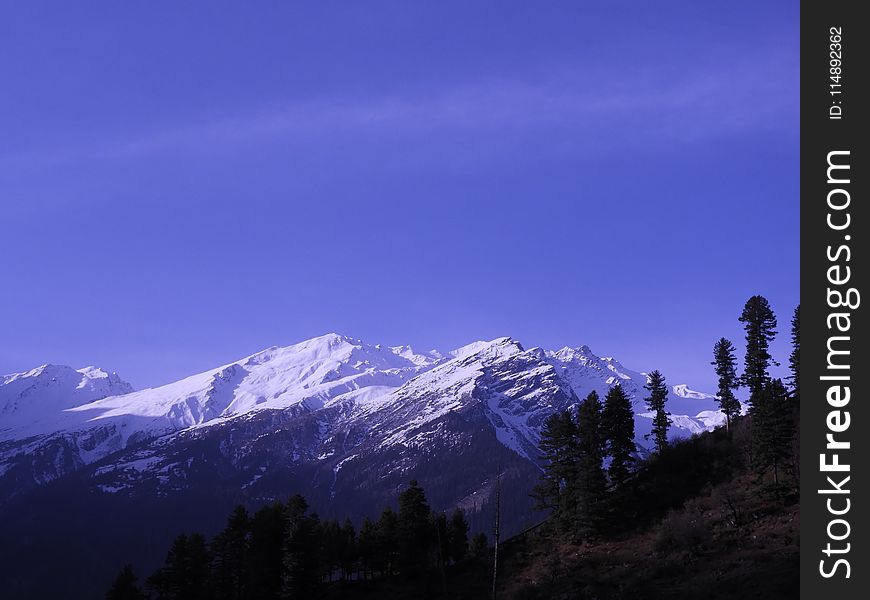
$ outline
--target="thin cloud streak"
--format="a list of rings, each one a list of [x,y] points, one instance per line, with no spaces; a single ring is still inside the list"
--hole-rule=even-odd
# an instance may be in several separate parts
[[[433,139],[446,135],[467,137],[479,147],[487,145],[487,136],[498,134],[488,152],[497,156],[506,136],[526,139],[548,130],[568,132],[579,139],[594,137],[596,151],[613,149],[630,140],[649,142],[650,138],[672,143],[690,143],[757,130],[787,132],[797,123],[796,76],[786,70],[778,77],[762,76],[775,70],[754,65],[737,65],[729,70],[660,85],[662,73],[639,73],[605,87],[587,82],[599,79],[589,74],[568,74],[538,85],[507,81],[491,81],[423,97],[384,96],[357,102],[327,100],[290,103],[277,108],[239,113],[237,117],[211,120],[137,134],[125,139],[104,138],[93,142],[7,154],[0,158],[3,168],[41,170],[73,163],[128,159],[166,152],[204,154],[277,139],[296,139],[319,145],[338,133],[366,138],[375,135],[386,140],[422,136]]]

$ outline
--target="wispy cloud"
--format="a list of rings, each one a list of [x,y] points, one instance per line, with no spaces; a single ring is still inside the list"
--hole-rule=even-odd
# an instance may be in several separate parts
[[[270,140],[294,140],[307,144],[329,145],[338,135],[346,144],[386,143],[407,138],[422,139],[434,144],[441,138],[470,142],[476,155],[502,153],[506,142],[529,143],[546,131],[546,144],[560,138],[572,151],[593,143],[597,152],[618,149],[621,144],[680,144],[761,131],[786,131],[796,125],[798,109],[796,64],[778,64],[774,55],[763,65],[751,62],[734,64],[712,73],[689,72],[670,80],[661,69],[639,69],[616,78],[602,78],[599,73],[571,72],[555,74],[538,83],[504,80],[491,80],[432,93],[278,102],[267,108],[240,110],[232,117],[156,126],[122,137],[97,134],[86,142],[39,146],[0,155],[0,163],[4,168],[47,169],[64,164],[128,159],[164,153],[200,154],[226,151]]]

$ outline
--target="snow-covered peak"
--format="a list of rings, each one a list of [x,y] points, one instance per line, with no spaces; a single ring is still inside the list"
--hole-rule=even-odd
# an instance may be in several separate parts
[[[679,384],[672,386],[672,390],[675,395],[681,398],[700,400],[715,400],[717,399],[715,395],[696,391],[689,388],[687,384]]]
[[[522,351],[522,346],[509,337],[501,337],[490,341],[477,341],[460,347],[449,352],[449,355],[457,359],[463,359],[481,353],[498,354],[506,351],[511,352],[513,348]]]
[[[273,368],[283,368],[308,370],[312,365],[319,367],[343,364],[358,369],[372,368],[388,370],[393,369],[403,369],[416,366],[415,362],[394,352],[390,348],[379,345],[370,345],[360,340],[333,333],[314,338],[287,347],[273,347],[243,359],[238,363],[248,366],[264,365],[271,364]]]
[[[417,353],[410,345],[390,346],[389,350],[395,354],[412,362],[420,366],[426,366],[431,365],[444,358],[440,353],[434,350],[423,353]]]
[[[69,401],[65,405],[48,407],[10,425],[18,426],[18,431],[7,431],[7,436],[46,434],[56,431],[81,429],[101,425],[114,426],[123,433],[124,441],[132,435],[157,435],[205,424],[263,409],[286,409],[300,404],[314,410],[359,394],[362,389],[382,390],[396,388],[434,364],[434,359],[422,361],[398,354],[389,347],[369,344],[347,336],[331,333],[285,347],[272,347],[229,364],[159,387],[132,393],[130,389],[117,390],[116,395],[101,394],[102,400],[81,402]],[[111,380],[100,369],[90,369],[95,381]]]
[[[0,429],[8,429],[31,421],[45,414],[54,413],[76,406],[86,404],[110,396],[132,392],[132,386],[114,373],[92,366],[77,370],[65,365],[45,364],[25,372],[6,375],[0,379]]]

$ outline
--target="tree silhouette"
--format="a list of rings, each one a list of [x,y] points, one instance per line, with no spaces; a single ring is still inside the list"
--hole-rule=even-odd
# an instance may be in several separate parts
[[[644,387],[649,392],[649,396],[645,400],[648,409],[654,413],[651,433],[647,437],[653,437],[656,450],[659,454],[667,446],[668,440],[667,434],[671,421],[669,417],[670,413],[666,412],[666,403],[668,394],[668,390],[664,376],[658,370],[654,370],[649,374],[647,382]]]
[[[733,392],[739,384],[736,372],[736,350],[731,341],[723,337],[715,343],[713,351],[714,359],[711,363],[715,366],[715,371],[718,377],[718,386],[717,395],[720,409],[726,417],[726,429],[730,430],[734,418],[740,414],[740,404]]]
[[[109,590],[106,595],[106,600],[145,600],[146,597],[137,583],[138,580],[130,564],[124,566]]]
[[[776,333],[777,320],[766,298],[758,295],[751,297],[746,303],[739,319],[744,325],[746,344],[746,352],[744,362],[744,372],[740,381],[750,389],[750,403],[754,404],[757,398],[762,392],[769,379],[768,370],[771,364],[776,364],[769,352],[769,345]]]
[[[608,471],[611,481],[618,486],[622,485],[628,477],[637,450],[634,441],[634,416],[630,400],[621,385],[617,384],[610,388],[605,398],[604,407],[602,413],[602,429],[607,442],[607,449],[611,460]]]

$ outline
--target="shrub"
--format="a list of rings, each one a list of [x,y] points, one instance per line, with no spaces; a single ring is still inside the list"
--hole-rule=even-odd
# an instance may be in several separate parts
[[[685,551],[696,553],[702,549],[709,541],[711,537],[709,526],[705,521],[701,512],[693,506],[687,506],[683,511],[671,511],[660,525],[655,542],[656,551],[663,554]]]

